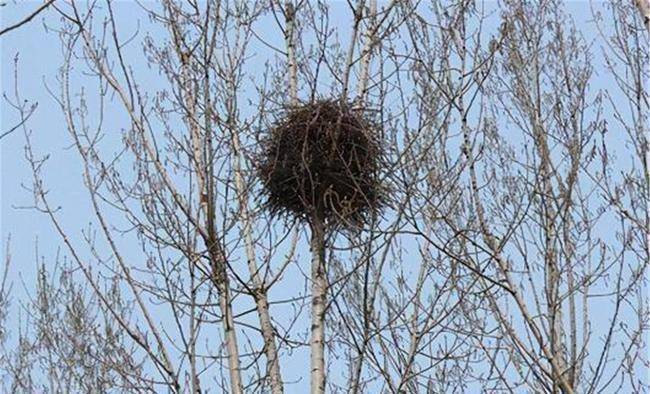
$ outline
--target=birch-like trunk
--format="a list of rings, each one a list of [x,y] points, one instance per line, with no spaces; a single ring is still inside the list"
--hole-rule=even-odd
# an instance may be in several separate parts
[[[211,149],[210,139],[202,135],[198,122],[196,85],[192,81],[189,71],[189,55],[183,51],[183,46],[180,42],[181,35],[172,24],[172,31],[175,42],[175,48],[181,61],[180,79],[186,111],[186,124],[189,128],[192,147],[192,156],[196,177],[196,183],[199,194],[200,212],[204,215],[207,234],[203,241],[209,253],[212,275],[211,279],[218,291],[219,303],[222,316],[222,322],[227,353],[231,389],[231,393],[238,394],[243,392],[237,339],[234,324],[229,282],[226,265],[227,261],[225,254],[219,243],[214,219],[215,212],[213,187],[211,183],[213,178],[211,167],[205,157],[206,148]]]
[[[295,18],[296,10],[291,0],[285,2],[285,23],[286,27],[285,34],[285,38],[287,51],[288,71],[289,93],[292,105],[297,104],[297,65],[295,53],[295,43],[294,39],[295,23]]]
[[[316,394],[325,393],[325,372],[324,350],[325,338],[325,319],[327,280],[325,272],[325,235],[323,222],[318,217],[311,222],[311,240],[312,266],[311,270],[312,280],[312,318],[310,346],[311,354],[311,393]]]
[[[219,303],[222,316],[222,322],[227,353],[231,388],[231,393],[236,394],[243,393],[243,389],[241,377],[238,347],[233,315],[230,291],[229,280],[226,267],[227,263],[225,256],[217,237],[214,222],[214,207],[211,206],[214,202],[210,192],[209,194],[203,176],[197,175],[199,190],[202,190],[201,197],[201,206],[206,215],[208,238],[205,242],[209,252],[212,274],[212,281],[218,291]],[[197,146],[195,144],[195,155]],[[199,130],[195,127],[195,131]]]
[[[228,366],[230,381],[231,393],[236,394],[243,394],[243,387],[241,377],[237,338],[234,324],[234,320],[232,312],[232,306],[229,283],[225,266],[225,260],[219,261],[215,260],[216,256],[212,257],[211,253],[213,280],[218,290],[220,308],[222,312],[222,323],[224,332],[225,344],[228,357]]]
[[[259,269],[256,262],[256,257],[253,237],[252,234],[252,221],[248,207],[248,200],[241,167],[241,145],[236,130],[232,127],[233,138],[232,138],[234,151],[233,164],[236,186],[239,197],[239,204],[243,226],[243,232],[249,271],[253,285],[253,297],[255,301],[257,313],[264,342],[264,350],[267,361],[267,372],[269,377],[272,394],[283,394],[283,385],[277,349],[275,341],[275,336],[269,311],[269,306],[266,285],[259,274]]]
[[[368,85],[370,64],[372,56],[372,52],[375,40],[377,39],[375,36],[376,32],[376,28],[377,0],[370,0],[369,7],[369,12],[368,16],[369,20],[365,35],[365,43],[361,55],[361,70],[357,90],[357,96],[356,100],[361,104],[365,98]]]
[[[325,305],[327,285],[324,262],[325,251],[324,246],[324,227],[322,219],[315,215],[312,220],[311,227],[312,234],[310,243],[312,256],[312,320],[310,346],[311,368],[310,380],[311,384],[311,393],[324,393],[325,387],[324,340],[325,334]],[[284,10],[286,27],[285,34],[285,41],[287,50],[288,78],[290,102],[294,105],[298,104],[297,95],[297,66],[294,37],[296,9],[291,0],[286,0]],[[267,332],[264,328],[265,322],[262,321],[262,311],[268,311],[268,304],[265,298],[257,301],[265,344],[267,340]],[[277,366],[278,376],[279,380],[279,366]],[[267,323],[270,328],[270,318]],[[273,337],[268,339],[273,342]],[[270,377],[273,383],[273,376]]]

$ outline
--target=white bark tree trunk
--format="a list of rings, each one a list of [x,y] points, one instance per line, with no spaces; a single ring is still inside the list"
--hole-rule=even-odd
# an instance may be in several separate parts
[[[292,105],[297,104],[297,64],[295,54],[295,43],[294,39],[295,21],[295,16],[296,10],[291,0],[285,2],[285,21],[286,25],[285,36],[289,71],[288,75],[289,85],[289,93]]]
[[[259,271],[256,261],[256,256],[252,231],[252,223],[248,207],[248,200],[241,167],[241,146],[239,137],[232,126],[234,155],[233,162],[236,186],[239,197],[239,203],[243,225],[244,240],[245,244],[249,271],[253,285],[253,297],[255,301],[262,334],[264,342],[264,350],[267,360],[267,372],[269,377],[272,394],[283,394],[283,386],[277,349],[275,341],[275,336],[269,311],[269,306],[267,292],[264,281],[260,278]]]
[[[219,300],[220,306],[223,316],[223,325],[226,349],[228,354],[228,365],[231,389],[231,393],[235,394],[239,394],[243,393],[243,389],[241,377],[237,338],[234,323],[229,285],[227,280],[222,277],[218,281]],[[223,276],[227,275],[225,267],[221,267],[213,266],[213,270],[220,272],[219,276]],[[223,264],[226,262],[216,263],[214,265]]]
[[[195,87],[189,74],[189,55],[183,51],[183,47],[180,42],[181,34],[175,30],[175,26],[171,25],[175,40],[175,47],[182,64],[180,73],[185,105],[187,109],[187,124],[190,132],[197,187],[199,194],[200,212],[204,214],[207,233],[204,242],[210,256],[212,281],[218,291],[220,309],[222,314],[225,345],[228,359],[231,393],[236,394],[243,393],[238,347],[233,315],[229,282],[226,265],[227,261],[225,254],[218,242],[214,220],[215,209],[212,188],[210,184],[212,177],[211,169],[205,158],[205,151],[204,146],[209,143],[209,139],[202,135],[198,123],[198,118],[196,110],[197,98],[194,92]]]
[[[372,52],[374,44],[376,31],[375,27],[377,10],[377,0],[370,0],[369,7],[369,12],[368,16],[369,20],[365,35],[365,43],[361,55],[361,73],[359,79],[357,91],[357,100],[360,104],[365,98],[368,84],[370,63],[372,56]]]
[[[324,348],[325,340],[325,314],[326,304],[327,282],[325,271],[325,249],[324,240],[325,236],[323,222],[319,219],[313,219],[311,226],[312,233],[311,238],[312,266],[311,272],[312,278],[312,318],[310,347],[311,353],[311,394],[320,394],[325,392],[325,383],[326,379],[325,374]]]

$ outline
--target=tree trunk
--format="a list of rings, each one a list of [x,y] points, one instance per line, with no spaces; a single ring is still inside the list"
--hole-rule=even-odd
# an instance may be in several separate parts
[[[228,365],[230,380],[231,394],[239,394],[243,393],[242,378],[241,380],[238,346],[232,311],[231,299],[225,258],[223,258],[220,250],[214,251],[220,247],[214,244],[211,248],[212,279],[215,286],[218,290],[219,303],[222,314],[222,322],[224,333],[225,344],[228,357]]]
[[[311,394],[319,394],[325,392],[325,373],[324,350],[325,328],[325,313],[326,303],[327,281],[325,270],[324,227],[321,219],[313,219],[311,226],[312,233],[311,237],[312,267],[311,271],[312,277],[312,319],[310,347],[311,353]]]

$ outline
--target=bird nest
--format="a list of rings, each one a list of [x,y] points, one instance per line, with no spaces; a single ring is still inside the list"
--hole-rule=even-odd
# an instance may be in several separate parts
[[[381,146],[378,132],[371,121],[364,115],[363,111],[354,109],[349,104],[331,100],[322,100],[289,108],[272,128],[262,143],[259,171],[268,205],[272,213],[289,215],[310,222],[317,220],[331,224],[358,225],[366,222],[370,214],[379,208],[381,201],[379,174],[381,156]]]

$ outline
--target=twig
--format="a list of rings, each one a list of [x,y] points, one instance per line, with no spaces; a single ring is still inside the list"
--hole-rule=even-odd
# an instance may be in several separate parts
[[[43,4],[29,15],[27,17],[13,25],[10,26],[0,31],[0,36],[20,27],[25,24],[32,20],[33,18],[46,9],[52,4],[53,4],[55,0],[49,0]]]

